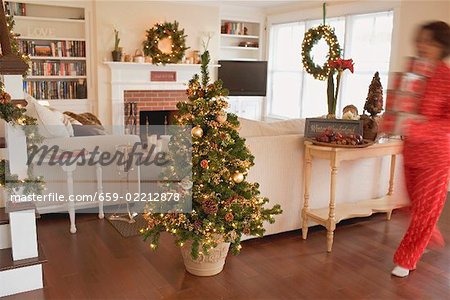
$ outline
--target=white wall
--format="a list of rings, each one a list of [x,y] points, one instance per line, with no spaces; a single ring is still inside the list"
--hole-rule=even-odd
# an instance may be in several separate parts
[[[444,1],[402,1],[399,11],[397,29],[395,39],[393,42],[392,57],[391,59],[393,63],[390,68],[394,71],[402,70],[404,56],[414,55],[414,46],[413,42],[416,31],[419,26],[427,22],[435,20],[441,20],[450,23],[450,1],[446,0]]]
[[[186,43],[190,50],[202,50],[201,43],[202,33],[212,31],[216,32],[209,45],[212,61],[217,60],[220,27],[219,8],[214,6],[193,5],[189,2],[165,3],[153,1],[104,1],[96,0],[94,4],[94,19],[96,51],[97,60],[96,64],[98,79],[98,107],[97,114],[104,124],[111,124],[110,88],[108,84],[109,78],[109,69],[103,64],[103,60],[111,61],[111,51],[114,46],[114,36],[113,27],[120,31],[120,44],[126,53],[133,54],[136,49],[142,49],[142,43],[145,38],[146,29],[153,27],[155,23],[165,21],[171,22],[178,21],[180,28],[184,28],[187,36]]]

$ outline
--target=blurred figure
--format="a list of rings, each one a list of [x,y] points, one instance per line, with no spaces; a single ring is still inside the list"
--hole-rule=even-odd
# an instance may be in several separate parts
[[[425,91],[421,100],[419,110],[425,121],[412,121],[405,130],[405,141],[403,150],[405,170],[405,178],[408,192],[411,202],[411,218],[409,227],[394,256],[396,267],[392,270],[392,274],[399,277],[407,277],[410,270],[414,270],[416,265],[427,246],[433,244],[443,246],[444,241],[436,225],[443,208],[446,199],[450,168],[450,67],[443,61],[450,54],[450,26],[444,22],[436,21],[421,26],[417,33],[415,43],[418,57],[436,62],[436,68],[433,76],[427,80]]]

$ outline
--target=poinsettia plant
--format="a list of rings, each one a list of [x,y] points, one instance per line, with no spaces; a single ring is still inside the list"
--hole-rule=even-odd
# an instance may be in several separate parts
[[[330,66],[331,70],[328,77],[327,88],[328,110],[328,118],[335,118],[336,112],[336,107],[339,90],[341,78],[343,73],[347,68],[350,72],[354,73],[354,64],[352,59],[343,59],[339,58],[341,59],[327,61],[329,66]],[[336,78],[336,86],[334,80],[334,74],[337,73]]]

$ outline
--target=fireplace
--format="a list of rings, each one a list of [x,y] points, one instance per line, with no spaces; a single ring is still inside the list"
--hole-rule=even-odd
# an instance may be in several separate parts
[[[134,103],[135,107],[135,124],[139,125],[141,120],[140,111],[171,111],[176,110],[176,103],[187,99],[186,90],[186,85],[193,75],[200,73],[200,65],[196,64],[176,64],[156,65],[145,63],[136,63],[106,62],[111,71],[111,102],[112,106],[111,115],[111,122],[113,126],[113,133],[118,134],[125,134],[125,129],[126,121],[129,116],[130,111],[124,108],[126,103]],[[176,72],[175,81],[157,81],[151,76],[156,72]],[[214,79],[218,65],[209,65],[211,73],[211,78]]]
[[[155,134],[159,137],[161,135],[167,135],[166,125],[174,125],[175,117],[177,110],[148,111],[143,111],[141,110],[139,114],[139,122],[140,128],[142,128],[144,132],[140,132],[141,137],[144,136],[149,136]],[[151,126],[153,125],[165,125],[163,126]]]
[[[124,91],[124,108],[125,124],[129,130],[127,131],[134,134],[147,135],[149,130],[145,127],[145,132],[140,132],[137,128],[138,125],[142,126],[149,125],[168,125],[173,124],[174,114],[177,110],[176,105],[179,101],[187,100],[187,96],[184,90],[139,90],[135,91]],[[160,135],[164,133],[160,126],[159,130],[157,126],[153,126],[154,134]]]

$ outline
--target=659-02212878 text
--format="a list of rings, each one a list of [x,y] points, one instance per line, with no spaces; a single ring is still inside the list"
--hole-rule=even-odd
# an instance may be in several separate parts
[[[127,193],[123,194],[115,193],[98,193],[98,201],[112,201],[125,200],[129,202],[178,202],[180,199],[180,193],[172,193],[168,192],[160,193],[154,192],[152,193]]]

